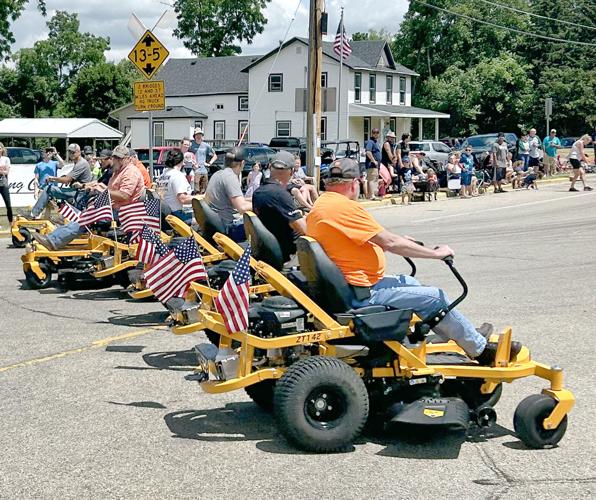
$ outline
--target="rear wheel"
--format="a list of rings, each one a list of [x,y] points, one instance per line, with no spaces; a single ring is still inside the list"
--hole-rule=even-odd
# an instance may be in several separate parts
[[[346,450],[360,433],[366,422],[369,411],[369,399],[367,390],[362,380],[351,367],[342,361],[331,357],[314,356],[297,362],[291,365],[276,385],[274,393],[274,410],[278,428],[291,444],[302,450],[318,452],[334,452]]]
[[[45,278],[39,278],[31,269],[25,270],[25,277],[27,282],[31,288],[36,289],[44,289],[50,286],[52,276],[52,267],[49,263],[44,261],[40,261],[39,264],[40,268],[45,275]]]
[[[562,438],[566,432],[568,421],[567,414],[556,429],[545,429],[543,425],[544,419],[550,415],[557,403],[555,399],[547,395],[541,394],[536,394],[528,397],[521,401],[514,413],[514,428],[521,441],[529,447],[537,449],[554,447]]]
[[[15,248],[23,248],[27,245],[26,244],[31,242],[32,240],[31,232],[26,228],[22,227],[18,229],[20,234],[24,239],[25,240],[21,240],[17,239],[13,234],[12,239],[12,243]]]

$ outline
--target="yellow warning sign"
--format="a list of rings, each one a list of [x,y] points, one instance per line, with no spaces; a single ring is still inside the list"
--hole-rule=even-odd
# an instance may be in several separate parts
[[[155,36],[149,29],[141,37],[132,50],[128,55],[129,60],[136,66],[147,79],[151,79],[169,55],[169,51],[165,47]]]
[[[165,86],[163,80],[155,80],[157,81],[137,82],[134,83],[134,107],[136,111],[144,111],[161,110],[165,109]]]
[[[443,417],[445,413],[443,410],[425,409],[424,408],[423,413],[424,415],[429,417],[432,418],[436,418]]]

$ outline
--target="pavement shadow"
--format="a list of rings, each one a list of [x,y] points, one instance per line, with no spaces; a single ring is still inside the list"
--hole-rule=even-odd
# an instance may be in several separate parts
[[[108,401],[109,404],[117,405],[122,406],[127,406],[143,408],[160,409],[166,409],[166,407],[160,403],[152,401],[145,401],[125,403],[118,402],[112,401]]]
[[[111,301],[116,300],[120,301],[123,297],[125,291],[121,289],[107,289],[97,290],[98,286],[95,286],[93,291],[85,292],[87,291],[78,291],[70,295],[64,295],[63,298],[68,299],[76,300],[103,301]],[[66,290],[62,289],[63,294]],[[73,289],[69,287],[69,291]]]
[[[189,371],[193,369],[197,364],[196,356],[192,350],[186,350],[182,351],[156,352],[151,353],[147,353],[142,356],[143,361],[149,366],[155,368],[164,370]]]
[[[148,313],[144,313],[136,315],[118,315],[107,318],[107,321],[111,324],[119,326],[142,327],[148,327],[164,325],[169,313],[165,310],[160,311],[153,311]]]

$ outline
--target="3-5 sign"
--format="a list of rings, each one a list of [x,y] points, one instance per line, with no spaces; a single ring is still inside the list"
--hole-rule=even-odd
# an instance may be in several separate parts
[[[169,51],[165,47],[155,36],[151,31],[147,30],[139,40],[132,50],[128,55],[129,60],[136,66],[147,79],[151,79],[169,55]]]

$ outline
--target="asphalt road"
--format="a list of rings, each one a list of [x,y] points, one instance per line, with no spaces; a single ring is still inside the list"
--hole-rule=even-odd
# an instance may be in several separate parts
[[[498,425],[488,433],[364,436],[350,453],[324,456],[301,453],[289,447],[279,435],[270,416],[257,408],[242,392],[208,396],[194,383],[183,380],[192,362],[188,349],[203,340],[202,334],[177,337],[159,328],[165,314],[158,304],[126,301],[119,289],[36,292],[25,287],[19,259],[22,250],[7,248],[9,240],[0,240],[0,498],[248,498],[588,498],[596,495],[594,392],[596,300],[593,284],[596,278],[596,193],[567,193],[567,184],[544,186],[539,192],[522,191],[468,200],[450,200],[404,207],[396,206],[374,210],[374,214],[387,228],[422,239],[429,245],[448,243],[456,251],[456,264],[470,284],[470,295],[460,308],[476,322],[492,321],[498,329],[512,324],[515,337],[530,346],[534,358],[548,364],[558,364],[565,368],[566,386],[574,391],[578,402],[570,417],[568,432],[558,448],[540,451],[527,450],[512,433],[512,417],[516,404],[527,395],[539,392],[545,384],[538,379],[526,379],[507,386],[498,407]],[[454,297],[459,289],[441,262],[419,262],[420,280],[442,286]],[[391,257],[390,271],[406,270],[402,260]]]

